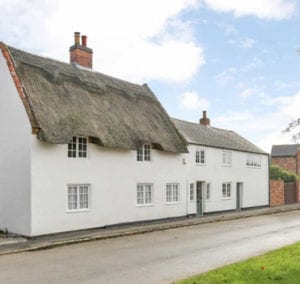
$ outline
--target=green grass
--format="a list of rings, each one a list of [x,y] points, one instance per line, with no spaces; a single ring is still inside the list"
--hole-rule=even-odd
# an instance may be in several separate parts
[[[230,283],[238,284],[247,283],[254,284],[273,283],[296,284],[300,283],[300,243],[296,243],[296,244],[279,249],[258,257],[253,258],[217,269],[175,283],[178,284],[198,284],[203,283],[207,284]]]

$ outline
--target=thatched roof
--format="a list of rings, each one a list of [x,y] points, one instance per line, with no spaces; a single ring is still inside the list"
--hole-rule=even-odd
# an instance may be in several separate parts
[[[147,85],[137,85],[93,71],[84,70],[69,64],[38,56],[2,44],[8,51],[12,60],[19,80],[23,87],[27,104],[24,103],[33,128],[38,129],[38,139],[51,143],[63,144],[68,142],[72,136],[80,135],[89,137],[91,142],[107,147],[131,149],[137,149],[142,143],[151,143],[159,149],[171,152],[186,152],[186,142],[174,126],[168,115]]]
[[[252,153],[268,154],[262,150],[258,147],[233,131],[198,124],[176,119],[172,119],[174,123],[180,132],[190,144],[219,148],[223,149],[234,150]]]

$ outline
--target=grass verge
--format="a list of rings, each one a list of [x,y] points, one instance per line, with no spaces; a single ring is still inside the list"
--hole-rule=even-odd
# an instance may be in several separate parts
[[[300,243],[296,243],[296,244],[285,247],[260,256],[226,266],[177,282],[177,284],[200,284],[204,283],[207,284],[230,283],[238,284],[247,283],[252,284],[276,283],[295,284],[300,283]]]

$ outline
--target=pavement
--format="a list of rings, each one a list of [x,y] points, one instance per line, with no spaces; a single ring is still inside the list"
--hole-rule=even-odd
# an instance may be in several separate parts
[[[83,230],[60,233],[41,236],[29,238],[21,236],[9,234],[7,235],[0,235],[0,256],[3,255],[22,252],[39,250],[74,244],[83,242],[107,239],[140,234],[182,227],[197,225],[208,223],[244,218],[255,216],[280,213],[296,210],[300,210],[300,203],[295,204],[273,207],[268,207],[238,211],[225,212],[219,213],[209,214],[199,217],[190,217],[166,220],[147,222],[143,222],[136,224],[132,224],[113,226],[105,228],[100,228]]]

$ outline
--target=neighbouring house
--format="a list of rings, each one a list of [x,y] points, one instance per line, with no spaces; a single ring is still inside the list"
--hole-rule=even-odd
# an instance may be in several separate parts
[[[276,165],[285,170],[291,173],[298,175],[300,174],[300,144],[285,144],[281,145],[273,145],[271,151],[271,164]],[[295,182],[286,182],[281,185],[282,188],[279,188],[277,191],[278,186],[274,186],[273,193],[274,191],[274,196],[279,196],[282,198],[277,198],[277,202],[273,202],[277,205],[288,204],[298,202],[300,201],[300,185],[299,180]],[[271,200],[272,202],[272,195]]]
[[[147,85],[134,84],[96,72],[92,70],[92,49],[87,47],[87,37],[75,32],[74,45],[70,47],[70,64],[31,54],[0,43],[0,145],[3,150],[0,156],[0,228],[14,233],[30,236],[105,226],[115,224],[192,215],[207,212],[228,210],[268,205],[268,156],[255,146],[233,132],[171,119]]]
[[[204,213],[228,210],[233,210],[261,206],[267,206],[269,203],[269,155],[253,144],[233,131],[221,129],[210,126],[210,121],[206,115],[206,111],[203,111],[203,116],[198,123],[193,123],[176,119],[172,119],[180,132],[187,140],[189,153],[183,155],[188,168],[188,180],[190,191],[190,202],[188,206],[189,213],[201,215]]]

